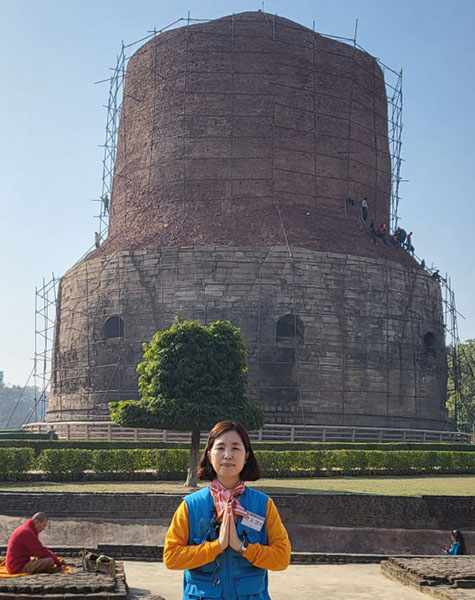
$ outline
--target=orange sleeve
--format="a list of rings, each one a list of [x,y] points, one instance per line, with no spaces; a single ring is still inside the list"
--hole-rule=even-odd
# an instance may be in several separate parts
[[[287,568],[290,561],[291,547],[287,532],[282,522],[278,511],[273,501],[270,497],[267,502],[266,515],[266,529],[268,540],[268,545],[262,545],[258,543],[253,544],[249,544],[243,555],[250,562],[255,566],[263,569],[274,570],[283,570]]]
[[[187,506],[185,501],[182,502],[175,513],[166,536],[163,557],[163,562],[168,569],[191,569],[199,567],[212,561],[222,552],[218,540],[211,542],[204,542],[199,545],[188,545],[189,533],[189,526]]]

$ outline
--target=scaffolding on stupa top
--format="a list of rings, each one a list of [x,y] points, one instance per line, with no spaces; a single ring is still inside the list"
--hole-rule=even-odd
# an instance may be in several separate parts
[[[96,84],[109,83],[108,101],[105,107],[107,112],[104,144],[100,145],[103,149],[101,195],[93,201],[99,202],[99,212],[96,216],[99,222],[97,232],[99,236],[96,240],[96,247],[107,237],[109,224],[109,212],[112,200],[114,168],[116,158],[118,137],[127,63],[138,46],[168,30],[181,26],[208,22],[212,19],[203,19],[191,18],[189,10],[187,17],[182,17],[162,28],[149,31],[146,36],[126,45],[122,42],[111,77],[95,82]],[[380,59],[375,58],[384,75],[388,110],[388,135],[390,151],[391,169],[390,216],[389,228],[392,233],[398,228],[398,211],[400,199],[401,167],[402,160],[401,156],[403,124],[402,117],[403,100],[402,91],[402,70],[396,71],[385,64]],[[353,38],[330,35],[315,31],[315,21],[313,21],[313,31],[324,37],[352,45],[364,53],[371,55],[357,41],[357,21]],[[275,30],[275,15],[259,11],[263,13]]]

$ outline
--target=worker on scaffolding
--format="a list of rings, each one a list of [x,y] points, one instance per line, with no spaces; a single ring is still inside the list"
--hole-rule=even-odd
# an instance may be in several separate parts
[[[370,225],[369,226],[369,230],[371,237],[372,240],[374,244],[377,244],[377,233],[374,225],[374,221],[371,221]]]
[[[368,214],[368,206],[367,197],[364,197],[362,201],[361,200],[362,218],[365,223],[367,222]]]
[[[403,247],[406,239],[407,234],[406,234],[405,230],[399,227],[398,227],[394,233],[392,237],[394,245],[399,248],[399,247]]]
[[[414,246],[412,244],[412,236],[413,232],[411,231],[408,235],[407,233],[405,248],[406,246],[406,250],[413,256],[414,256],[415,250]]]
[[[440,275],[440,271],[439,269],[435,269],[432,273],[432,278],[439,283],[447,284],[447,280]]]
[[[386,245],[387,245],[386,237],[387,229],[387,225],[385,224],[381,224],[376,231],[376,236],[382,240],[385,246]]]
[[[109,198],[108,194],[106,194],[102,197],[103,209],[103,214],[105,215],[109,213]]]

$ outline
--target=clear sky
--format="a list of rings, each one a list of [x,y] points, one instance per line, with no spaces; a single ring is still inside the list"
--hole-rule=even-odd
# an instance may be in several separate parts
[[[98,205],[90,201],[101,194],[101,165],[108,86],[92,83],[109,77],[122,41],[129,43],[190,13],[192,18],[216,18],[235,12],[262,9],[262,1],[174,0],[0,0],[0,209],[0,370],[4,370],[6,383],[24,384],[31,369],[34,349],[34,289],[54,273],[60,277],[93,243]],[[404,116],[402,176],[400,214],[403,227],[414,232],[413,239],[417,254],[449,275],[457,295],[457,306],[467,319],[458,318],[461,339],[475,338],[474,280],[472,259],[475,255],[474,227],[475,125],[474,117],[475,75],[473,44],[475,25],[475,0],[407,0],[266,0],[264,9],[311,27],[314,20],[317,32],[352,38],[358,18],[358,43],[393,69],[403,68]]]

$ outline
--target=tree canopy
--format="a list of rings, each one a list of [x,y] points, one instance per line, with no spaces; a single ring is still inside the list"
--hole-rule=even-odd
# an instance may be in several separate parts
[[[247,351],[241,331],[227,321],[217,321],[205,326],[193,321],[181,321],[177,318],[169,330],[156,332],[150,343],[144,345],[143,361],[137,367],[139,378],[139,400],[125,400],[109,404],[112,421],[122,426],[141,428],[153,428],[192,432],[192,464],[196,459],[200,431],[211,429],[217,421],[237,420],[249,429],[259,429],[263,422],[263,410],[261,406],[252,402],[246,397],[247,378]],[[196,470],[196,465],[191,464],[190,471]]]
[[[8,428],[19,429],[30,414],[34,404],[35,394],[35,388],[32,386],[27,386],[24,390],[22,386],[14,385],[10,386],[5,384],[3,371],[0,371],[0,429],[8,427]]]
[[[460,391],[459,400],[457,403],[457,428],[464,431],[473,431],[475,424],[475,339],[469,339],[464,343],[457,346],[456,350],[460,366]],[[457,394],[455,386],[454,373],[453,348],[449,348],[448,361],[449,373],[447,389],[447,407],[451,418],[455,418],[455,411]]]

